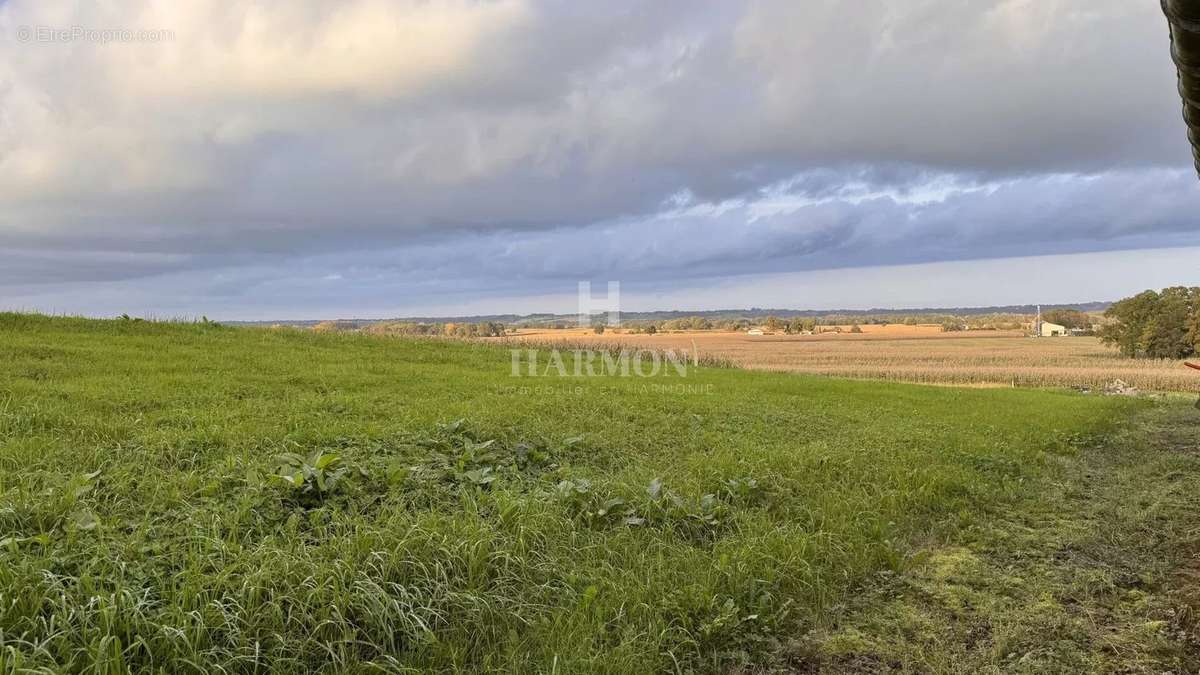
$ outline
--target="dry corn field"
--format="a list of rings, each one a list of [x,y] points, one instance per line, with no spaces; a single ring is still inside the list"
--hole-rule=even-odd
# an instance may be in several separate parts
[[[522,331],[514,337],[519,340],[559,340],[600,344],[623,344],[633,348],[698,349],[702,355],[724,358],[744,368],[796,372],[860,379],[878,379],[918,383],[993,386],[1057,387],[1061,386],[1101,388],[1116,379],[1148,391],[1200,391],[1200,373],[1187,369],[1178,361],[1134,360],[1123,358],[1092,337],[1030,338],[1015,332],[944,333],[897,325],[893,331],[872,331],[864,326],[864,334],[830,334],[810,336],[774,335],[753,336],[729,332],[685,332],[650,335],[612,332],[600,336],[583,330],[552,330]]]

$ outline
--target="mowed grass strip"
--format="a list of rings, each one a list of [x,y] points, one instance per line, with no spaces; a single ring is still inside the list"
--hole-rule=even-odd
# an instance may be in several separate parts
[[[1098,439],[1140,402],[1046,391],[968,390],[843,381],[717,368],[659,377],[511,377],[508,350],[488,345],[132,321],[95,321],[0,313],[0,670],[235,672],[474,670],[575,673],[585,672],[719,671],[759,663],[884,571],[902,571],[919,543],[951,535],[987,506],[1029,497],[1061,465],[1056,459]],[[276,477],[276,455],[338,456],[346,473],[334,490],[302,494]]]
[[[1200,664],[1200,415],[1189,402],[1176,399],[1136,414],[1123,429],[1076,456],[1063,458],[1063,472],[1033,497],[991,507],[985,517],[959,532],[953,543],[933,542],[896,575],[882,575],[882,582],[850,599],[843,611],[828,611],[820,625],[781,652],[780,670],[802,668],[826,673],[899,672],[940,673],[1198,673]]]

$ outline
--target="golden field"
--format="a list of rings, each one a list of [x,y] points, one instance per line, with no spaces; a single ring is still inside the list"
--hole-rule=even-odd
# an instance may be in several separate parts
[[[557,341],[603,345],[622,344],[631,348],[696,349],[703,355],[724,358],[744,368],[816,374],[857,379],[878,379],[920,383],[987,386],[1074,387],[1102,388],[1117,378],[1146,391],[1200,391],[1200,373],[1185,368],[1180,361],[1135,360],[1124,358],[1092,337],[1029,338],[1016,331],[941,332],[940,326],[862,326],[863,334],[831,333],[809,336],[778,334],[752,336],[745,333],[714,331],[671,332],[648,335],[613,329],[600,336],[583,329],[551,330],[521,330],[506,339],[521,341]]]

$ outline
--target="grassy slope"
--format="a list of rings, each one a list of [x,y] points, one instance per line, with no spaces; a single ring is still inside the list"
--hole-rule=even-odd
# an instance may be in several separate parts
[[[1042,391],[962,390],[834,381],[711,368],[671,382],[713,386],[711,395],[663,394],[638,378],[585,378],[580,393],[563,391],[560,378],[521,381],[552,387],[552,392],[526,396],[499,390],[512,384],[507,352],[486,346],[345,336],[0,315],[0,539],[13,538],[0,553],[0,665],[18,667],[185,670],[189,663],[248,670],[434,667],[558,672],[723,669],[744,662],[769,663],[787,650],[789,639],[839,613],[858,588],[877,588],[880,571],[908,573],[913,550],[975,527],[982,513],[1029,497],[1064,469],[1061,458],[1094,441],[1138,406],[1135,402]],[[322,506],[306,509],[260,477],[280,451],[335,450],[367,473]],[[470,439],[496,439],[499,479],[485,490],[460,484],[429,457],[455,457]],[[637,528],[585,512],[615,495],[648,521]],[[755,478],[761,489],[702,508],[701,495],[722,492],[721,480]],[[520,470],[511,463],[521,440],[549,453],[550,462]],[[556,496],[555,484],[564,479],[591,479],[592,493],[571,499]],[[682,502],[651,501],[644,488],[658,477]],[[463,430],[439,429],[438,424],[466,417]],[[90,490],[82,474],[103,470]]]
[[[829,672],[898,671],[921,672],[1200,673],[1200,414],[1189,405],[1174,403],[1141,412],[1103,444],[1062,462],[1061,470],[1035,497],[992,507],[974,525],[962,529],[953,543],[937,542],[914,557],[901,575],[886,575],[867,592],[826,615],[820,626],[790,646],[794,658]]]

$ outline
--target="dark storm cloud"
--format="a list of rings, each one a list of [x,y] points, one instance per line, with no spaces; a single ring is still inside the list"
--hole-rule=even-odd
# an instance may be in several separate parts
[[[933,193],[878,192],[870,185],[854,191],[844,186],[833,196],[786,192],[767,199],[733,203],[693,205],[662,213],[651,219],[631,218],[582,227],[533,232],[509,231],[458,238],[400,249],[324,259],[322,268],[369,271],[397,279],[451,278],[477,281],[480,287],[582,278],[648,279],[662,281],[861,266],[930,262],[940,260],[1200,245],[1195,219],[1200,210],[1200,192],[1193,188],[1194,177],[1187,170],[1154,170],[1111,173],[1084,179],[1070,174],[1021,178],[983,186],[946,183]]]
[[[390,4],[366,0],[346,3],[200,3],[104,5],[8,2],[0,10],[0,287],[151,278],[167,273],[223,271],[195,292],[224,298],[310,283],[322,293],[339,276],[453,294],[484,288],[538,289],[544,281],[590,276],[660,281],[838,267],[1196,243],[1197,190],[1184,171],[1189,164],[1162,17],[1154,3],[1123,0],[910,0],[814,1],[603,3],[499,1]],[[171,30],[168,41],[112,44],[19,42],[18,26],[123,26]]]

